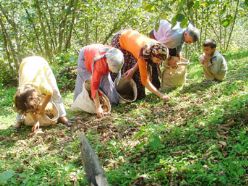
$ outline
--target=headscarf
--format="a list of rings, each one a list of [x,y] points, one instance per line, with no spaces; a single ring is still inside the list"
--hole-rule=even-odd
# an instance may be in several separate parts
[[[106,61],[110,70],[114,73],[118,73],[116,80],[115,78],[115,83],[118,84],[121,77],[121,69],[124,63],[124,58],[123,54],[119,49],[115,48],[107,48],[107,47],[102,51],[107,52],[104,55],[98,56],[94,58],[94,62],[92,65],[92,69],[94,68],[94,64],[97,60],[104,58],[106,58]]]
[[[156,88],[160,88],[160,84],[159,77],[160,72],[159,65],[155,63],[153,63],[152,58],[153,56],[162,60],[166,60],[168,51],[167,47],[161,43],[156,42],[152,42],[141,49],[140,56],[144,58],[144,59],[147,63],[147,69],[152,79],[152,83]]]
[[[157,43],[153,43],[149,44],[142,48],[140,55],[146,60],[153,58],[151,57],[156,57],[162,60],[165,60],[167,57],[167,47],[161,43],[155,42]]]
[[[123,54],[120,50],[115,48],[112,48],[106,52],[105,56],[107,60],[107,64],[108,64],[110,70],[115,73],[118,73],[121,69],[124,63],[124,58]]]

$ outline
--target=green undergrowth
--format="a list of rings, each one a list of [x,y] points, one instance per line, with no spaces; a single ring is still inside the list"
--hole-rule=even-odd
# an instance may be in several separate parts
[[[80,124],[75,122],[74,128],[71,130],[60,124],[54,127],[43,128],[44,134],[32,136],[29,127],[22,127],[17,133],[12,126],[15,120],[15,114],[12,108],[12,99],[15,89],[1,87],[0,103],[2,110],[0,114],[1,125],[0,130],[0,185],[87,185],[82,162],[80,156],[79,141],[78,134],[84,131],[90,142],[98,155],[103,166],[110,185],[205,185],[248,185],[248,125],[248,52],[242,52],[226,54],[229,68],[226,80],[220,83],[204,81],[202,70],[197,61],[192,61],[189,67],[188,80],[184,87],[167,91],[171,99],[168,103],[164,103],[155,96],[150,94],[143,100],[134,103],[112,106],[112,114],[102,119],[95,119],[93,115],[69,111],[73,95],[72,91],[63,93],[64,101],[70,118],[74,121],[78,119],[82,120]]]

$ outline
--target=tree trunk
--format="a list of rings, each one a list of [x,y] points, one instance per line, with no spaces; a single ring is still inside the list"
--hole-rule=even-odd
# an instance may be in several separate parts
[[[229,31],[229,36],[227,41],[227,45],[226,46],[225,51],[228,49],[230,42],[233,31],[235,24],[238,12],[238,9],[240,1],[238,0],[237,0],[236,9],[235,10],[233,23],[231,29],[230,33]]]
[[[55,27],[56,23],[54,17],[52,13],[52,9],[49,7],[48,2],[49,1],[45,0],[45,5],[48,11],[49,19],[50,17],[51,28],[52,34],[54,38],[53,39],[54,44],[53,42],[54,47],[53,45],[53,51],[55,51],[58,43],[57,40],[58,36],[57,38],[56,25]]]
[[[85,18],[85,22],[84,20],[85,24],[85,29],[84,33],[85,37],[85,45],[88,45],[89,43],[89,31],[88,18]]]
[[[67,49],[69,49],[71,45],[71,41],[72,33],[74,27],[76,15],[77,10],[78,0],[75,0],[73,3],[72,8],[73,6],[73,10],[71,23],[69,27],[69,34],[67,35],[65,47],[65,51],[67,51]]]
[[[13,67],[11,65],[11,55],[8,49],[7,35],[6,35],[7,33],[5,28],[4,27],[1,17],[0,18],[0,25],[2,32],[3,42],[6,54],[6,55],[8,62],[9,68],[13,71],[14,71]]]
[[[50,61],[51,59],[51,49],[50,49],[47,37],[46,29],[42,19],[43,15],[42,17],[42,12],[40,6],[39,0],[35,0],[35,8],[37,9],[38,17],[41,27],[41,33],[42,31],[44,41],[45,49],[46,56],[47,56]]]
[[[16,57],[16,53],[9,35],[8,34],[7,29],[5,27],[2,19],[0,15],[0,27],[1,25],[4,40],[4,44],[6,51],[7,57],[9,61],[8,61],[10,68],[10,69],[14,70],[12,66],[11,67],[11,62],[14,61],[14,65],[15,65],[16,72],[18,71],[19,65],[18,61]],[[12,59],[11,61],[11,57],[12,55]]]
[[[38,30],[36,28],[32,18],[31,17],[27,9],[25,9],[25,11],[26,13],[31,26],[32,26],[33,30],[35,34],[36,40],[36,42],[38,46],[39,53],[45,54],[44,53],[43,49],[40,43],[40,39]]]

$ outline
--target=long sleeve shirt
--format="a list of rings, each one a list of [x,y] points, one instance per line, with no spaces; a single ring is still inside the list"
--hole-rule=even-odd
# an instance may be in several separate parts
[[[119,41],[120,43],[121,48],[130,52],[136,59],[138,64],[141,80],[142,84],[145,86],[147,83],[149,79],[147,71],[147,62],[141,57],[140,56],[140,52],[143,47],[148,44],[156,42],[158,42],[145,36],[136,31],[132,30],[126,30],[121,33]]]
[[[215,51],[213,55],[205,65],[206,65],[213,74],[217,74],[222,72],[226,72],[227,70],[227,63],[225,59],[222,54],[219,53],[221,52]],[[204,59],[204,55],[205,54],[201,55],[200,60],[203,60]]]
[[[95,96],[98,91],[101,80],[102,77],[110,72],[106,61],[106,58],[102,58],[94,62],[94,58],[95,59],[100,56],[105,54],[106,53],[105,50],[108,46],[107,46],[100,44],[94,44],[84,47],[84,59],[85,66],[88,71],[92,73],[91,84],[91,97],[94,98],[95,98]],[[92,68],[93,66],[93,70]]]
[[[24,58],[21,63],[20,65],[19,72],[19,86],[25,85],[26,84],[30,84],[37,88],[37,92],[38,90],[41,94],[48,95],[52,95],[53,93],[53,89],[50,82],[53,80],[49,79],[49,78],[53,77],[53,76],[52,72],[47,62],[44,58],[37,56],[29,56],[31,57]]]
[[[165,20],[161,20],[160,23],[159,27],[157,31],[155,29],[153,33],[156,40],[164,44],[165,44],[166,47],[170,49],[176,49],[177,54],[179,54],[181,52],[184,41],[183,36],[185,29],[183,29],[178,26],[176,26],[172,28],[172,26],[169,22]]]

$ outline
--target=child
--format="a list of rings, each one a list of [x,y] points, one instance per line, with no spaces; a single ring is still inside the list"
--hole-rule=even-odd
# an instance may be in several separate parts
[[[66,114],[65,110],[60,93],[57,86],[56,80],[52,71],[47,62],[44,58],[37,56],[32,56],[23,59],[20,65],[19,72],[19,86],[16,93],[14,97],[14,101],[15,107],[18,113],[17,117],[17,121],[16,128],[20,127],[25,118],[25,114],[30,113],[36,122],[31,130],[36,131],[39,127],[39,117],[43,114],[48,103],[51,99],[54,102],[58,109],[59,113],[59,117],[58,122],[62,123],[68,126],[70,125],[67,118],[66,119]]]
[[[215,41],[211,39],[207,39],[203,44],[203,49],[204,53],[200,56],[200,61],[203,67],[205,78],[208,80],[214,80],[221,81],[225,78],[227,70],[227,63],[225,59],[216,49],[216,43]]]

